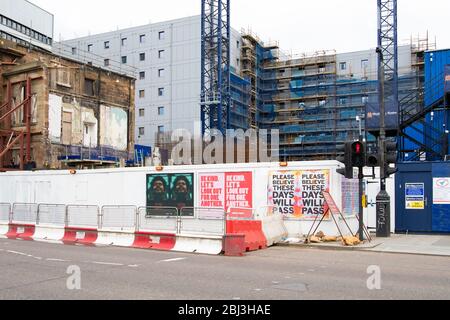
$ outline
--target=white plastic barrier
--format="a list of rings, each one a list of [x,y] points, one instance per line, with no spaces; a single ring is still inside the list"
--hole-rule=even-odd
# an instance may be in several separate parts
[[[138,209],[138,225],[137,232],[154,232],[171,233],[176,234],[178,230],[178,211],[176,208],[148,207],[142,207]]]
[[[257,211],[256,215],[256,219],[261,220],[262,224],[263,232],[267,240],[267,246],[272,246],[277,243],[281,242],[288,237],[288,231],[284,223],[283,216],[276,211],[276,208],[272,207],[262,207]]]
[[[94,244],[96,245],[111,246],[128,247],[132,247],[133,244],[135,239],[135,236],[134,232],[125,232],[103,231],[99,231],[98,233],[98,237]]]
[[[133,206],[104,206],[101,211],[101,219],[100,230],[105,231],[131,232],[136,231],[137,217],[137,207]]]
[[[216,236],[223,236],[225,233],[225,213],[223,209],[219,208],[185,208],[181,210],[179,234],[184,235],[193,235]],[[189,217],[188,215],[182,214],[185,212],[194,212],[194,217]]]
[[[218,255],[222,252],[223,248],[223,236],[203,236],[195,235],[197,236],[182,235],[178,235],[176,239],[176,243],[172,251],[180,252],[195,253],[213,255]]]
[[[76,228],[82,228],[97,229],[99,224],[99,206],[88,206],[72,205],[68,205],[67,208],[67,227]]]
[[[22,224],[35,225],[37,220],[38,204],[13,204],[11,222],[14,224]]]

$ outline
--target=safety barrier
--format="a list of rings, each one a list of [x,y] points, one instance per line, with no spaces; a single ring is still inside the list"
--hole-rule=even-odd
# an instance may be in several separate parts
[[[132,232],[136,231],[137,219],[137,207],[133,206],[104,206],[101,210],[101,216],[100,221],[99,230],[115,231],[124,232]]]
[[[288,237],[288,230],[287,230],[283,220],[283,215],[281,215],[276,207],[268,206],[266,207],[262,207],[257,210],[256,215],[257,219],[261,221],[264,234],[267,240],[267,246],[273,246],[273,245],[281,242]]]
[[[63,239],[65,232],[65,227],[67,218],[66,213],[66,206],[59,204],[39,204],[38,207],[37,221],[35,230],[35,234],[33,235],[33,239],[37,241],[53,242],[62,243],[61,239]]]
[[[33,241],[33,236],[35,232],[35,227],[37,219],[38,205],[36,204],[13,204],[12,210],[11,221],[9,225],[9,229],[6,235],[7,238],[12,239],[20,239],[29,241]]]
[[[67,227],[80,228],[84,228],[86,229],[93,228],[97,229],[99,222],[99,211],[100,211],[98,206],[88,206],[72,205],[68,205],[67,208]]]
[[[9,223],[11,219],[11,205],[7,203],[0,203],[0,223],[4,223],[9,224]]]
[[[225,233],[225,213],[223,209],[219,208],[181,208],[179,234],[201,235],[210,236],[223,236]],[[192,212],[194,213],[193,217],[189,217],[189,215],[183,213],[190,213]]]
[[[255,220],[255,210],[246,208],[230,208],[227,215],[226,228],[226,234],[245,234],[245,251],[254,251],[263,249],[267,248],[267,241],[265,236],[263,232],[262,222],[258,220]]]
[[[98,237],[98,228],[100,216],[98,206],[91,206],[69,205],[67,208],[67,222],[64,236],[62,240],[64,244],[71,244],[94,245]]]
[[[50,204],[12,204],[0,204],[0,235],[5,234],[8,238],[52,242],[75,245],[109,245],[169,251],[191,252],[216,255],[223,252],[227,255],[240,256],[246,251],[251,251],[264,248],[268,245],[263,232],[263,225],[254,209],[243,208],[232,208],[227,216],[222,208],[185,208],[180,210],[176,208],[165,207],[105,206],[101,208],[97,206]]]
[[[36,224],[40,226],[47,226],[45,225],[64,227],[66,224],[66,205],[50,204],[39,204],[38,207],[37,222]]]
[[[12,213],[11,223],[14,224],[26,224],[24,225],[30,224],[35,225],[37,220],[38,205],[36,204],[13,204]]]
[[[0,237],[5,237],[9,230],[9,225],[11,217],[11,205],[6,203],[0,203]]]

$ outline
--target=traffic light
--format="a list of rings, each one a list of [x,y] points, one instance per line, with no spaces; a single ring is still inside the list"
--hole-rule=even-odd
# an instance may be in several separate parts
[[[398,157],[397,146],[397,142],[387,141],[385,143],[385,150],[386,170],[386,177],[389,177],[394,174],[399,170],[390,166],[392,164],[396,165]]]
[[[367,154],[366,161],[366,166],[372,168],[380,167],[380,155],[376,154]]]
[[[352,144],[353,143],[349,142],[344,145],[341,145],[337,147],[337,151],[338,155],[337,160],[345,165],[345,168],[339,169],[336,172],[344,176],[348,179],[353,179],[353,175],[352,156]]]
[[[356,142],[354,142],[351,146],[351,157],[352,167],[363,168],[366,166],[366,147],[364,143],[360,141]]]

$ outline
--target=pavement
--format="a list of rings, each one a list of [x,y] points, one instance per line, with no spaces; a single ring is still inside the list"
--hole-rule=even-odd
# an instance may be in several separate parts
[[[243,257],[208,256],[204,255],[110,247],[65,246],[57,244],[0,239],[0,300],[179,300],[250,300],[255,301],[278,300],[420,300],[450,300],[450,260],[446,257],[378,253],[363,251],[324,250],[304,248],[276,247],[248,253]],[[169,309],[167,313],[169,317],[178,310]]]
[[[357,246],[345,246],[340,242],[313,244],[304,244],[304,239],[287,239],[285,243],[280,244],[280,246],[306,247],[318,249],[333,250],[344,250],[363,251],[383,253],[409,254],[416,255],[441,256],[450,257],[450,235],[412,235],[396,234],[388,238],[376,238],[375,236],[371,242],[367,241]]]

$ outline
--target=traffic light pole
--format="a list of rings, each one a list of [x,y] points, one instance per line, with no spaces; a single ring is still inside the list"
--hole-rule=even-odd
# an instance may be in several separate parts
[[[390,197],[386,190],[386,175],[387,171],[386,156],[386,131],[385,118],[386,114],[385,101],[385,76],[383,59],[383,54],[380,47],[377,51],[379,55],[379,89],[380,111],[380,134],[378,144],[380,159],[380,192],[377,196],[376,203],[377,201],[377,237],[390,237]]]

